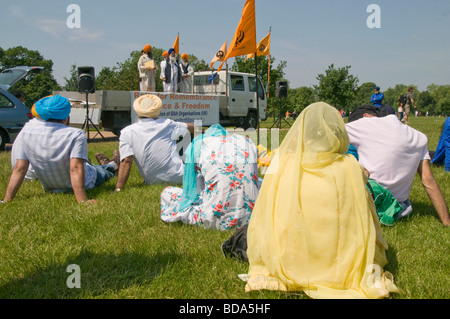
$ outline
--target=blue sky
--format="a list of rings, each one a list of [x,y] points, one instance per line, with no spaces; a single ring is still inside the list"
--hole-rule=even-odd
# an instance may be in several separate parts
[[[287,61],[285,72],[291,88],[315,85],[317,75],[324,72],[332,62],[337,67],[351,66],[350,72],[359,78],[359,83],[374,82],[384,90],[397,84],[415,84],[422,91],[430,84],[450,84],[450,0],[441,0],[256,0],[256,23],[258,42],[272,27],[271,54],[276,60],[275,64],[282,60]],[[138,0],[119,1],[93,0],[21,0],[9,1],[1,0],[0,25],[0,46],[4,49],[20,45],[33,50],[38,50],[45,58],[54,61],[53,74],[62,86],[72,64],[94,66],[97,74],[103,67],[111,67],[127,59],[131,51],[140,50],[148,43],[155,47],[168,49],[180,33],[180,51],[193,54],[209,63],[224,41],[230,42],[240,19],[245,0],[142,1]],[[66,8],[71,4],[78,4],[81,10],[81,29],[71,29],[67,27],[66,21],[70,14]],[[366,21],[372,13],[366,11],[369,4],[377,4],[380,8],[381,28],[368,28]],[[234,57],[228,63],[233,64]]]

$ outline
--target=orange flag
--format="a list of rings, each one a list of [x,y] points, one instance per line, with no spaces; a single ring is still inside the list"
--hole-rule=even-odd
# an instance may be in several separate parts
[[[212,68],[213,68],[213,64],[217,61],[224,61],[224,58],[227,52],[227,41],[225,41],[225,42],[220,49],[213,58],[210,65],[211,67]]]
[[[175,54],[177,54],[178,56],[179,52],[179,32],[178,34],[175,41],[173,45],[173,49],[175,50]]]
[[[256,49],[257,56],[268,55],[270,56],[270,37],[271,33],[269,32],[267,36],[265,37],[257,44]],[[254,58],[255,54],[256,53],[251,53],[247,55],[246,59],[250,58]]]
[[[247,0],[244,6],[242,13],[241,19],[238,25],[228,51],[223,61],[218,70],[219,72],[227,59],[232,57],[245,55],[256,51],[256,33],[255,10],[255,0]]]

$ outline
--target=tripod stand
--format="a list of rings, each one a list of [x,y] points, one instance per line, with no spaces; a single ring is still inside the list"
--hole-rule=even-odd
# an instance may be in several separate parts
[[[103,140],[105,139],[104,137],[92,121],[89,117],[89,109],[88,96],[88,92],[86,92],[86,114],[85,121],[82,127],[82,131],[84,129],[87,133],[87,139],[88,143],[90,141],[89,134],[89,121],[95,129],[96,129],[97,133],[94,137],[94,139],[99,133]]]
[[[282,111],[282,105],[280,97],[279,99],[279,112],[278,117],[273,124],[270,129],[271,129],[275,126],[280,129],[281,129],[282,125],[282,122],[280,121],[284,120],[289,127],[291,127],[291,125],[284,117]]]

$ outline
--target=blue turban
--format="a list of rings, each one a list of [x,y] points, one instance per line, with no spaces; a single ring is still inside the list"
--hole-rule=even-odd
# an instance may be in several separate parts
[[[71,110],[71,105],[68,99],[59,95],[53,95],[51,96],[45,97],[41,99],[35,103],[35,110],[41,119],[46,121],[50,119],[60,120],[64,120],[68,118]]]
[[[168,51],[168,53],[170,56],[172,52],[174,52],[176,51],[172,48],[171,47]]]

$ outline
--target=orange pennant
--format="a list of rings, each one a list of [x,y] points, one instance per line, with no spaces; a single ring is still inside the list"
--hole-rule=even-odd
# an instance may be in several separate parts
[[[220,49],[213,58],[210,65],[211,67],[212,68],[213,68],[213,64],[217,61],[224,61],[225,56],[227,52],[227,41],[225,41],[225,42]]]
[[[242,13],[241,19],[238,25],[225,58],[218,70],[220,71],[224,63],[227,59],[232,57],[245,55],[247,54],[256,52],[256,33],[255,10],[255,0],[247,0],[244,6]]]
[[[175,50],[175,54],[177,54],[178,56],[179,52],[179,32],[178,34],[175,41],[173,45],[173,49]]]

